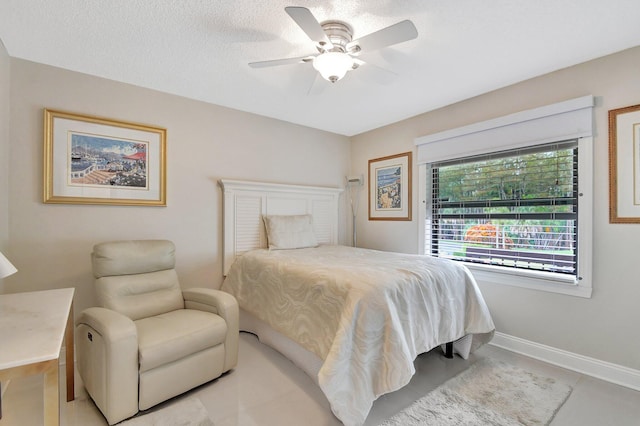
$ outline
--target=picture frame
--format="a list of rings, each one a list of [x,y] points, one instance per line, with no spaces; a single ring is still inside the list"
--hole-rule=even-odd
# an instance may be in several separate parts
[[[166,206],[166,129],[153,126],[55,110],[44,109],[44,203],[115,205],[130,206]]]
[[[640,223],[640,105],[635,105],[609,111],[609,214],[610,223]]]
[[[369,220],[381,220],[412,221],[412,191],[411,187],[412,181],[412,151],[403,153],[369,160]]]

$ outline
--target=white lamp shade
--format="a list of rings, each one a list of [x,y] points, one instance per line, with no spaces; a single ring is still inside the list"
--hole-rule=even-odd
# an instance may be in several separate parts
[[[13,264],[0,252],[0,279],[8,276],[13,274],[18,271],[17,270]]]
[[[328,81],[335,82],[343,78],[346,73],[353,68],[353,59],[348,54],[340,52],[326,52],[314,58],[313,63],[314,68]]]

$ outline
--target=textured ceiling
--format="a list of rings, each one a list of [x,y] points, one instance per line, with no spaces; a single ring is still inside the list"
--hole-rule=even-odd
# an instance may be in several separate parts
[[[381,0],[359,1],[153,0],[0,0],[0,38],[11,56],[167,92],[349,136],[357,134],[514,83],[640,44],[640,0]],[[319,21],[334,19],[346,21],[353,27],[355,39],[405,19],[414,21],[419,38],[360,56],[368,63],[396,73],[386,82],[377,81],[374,67],[362,66],[335,84],[323,81],[310,92],[316,74],[310,63],[252,70],[246,63],[315,53],[314,45],[284,10],[285,6],[306,6]]]

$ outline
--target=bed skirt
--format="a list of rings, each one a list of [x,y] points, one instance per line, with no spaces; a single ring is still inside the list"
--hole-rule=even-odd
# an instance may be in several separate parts
[[[260,320],[250,313],[240,308],[240,331],[248,332],[257,336],[258,340],[262,343],[276,350],[302,370],[318,385],[318,373],[324,361],[313,353],[304,348],[291,339],[278,332],[266,323]],[[472,348],[473,335],[467,335],[453,342],[453,351],[462,357],[467,360]],[[444,344],[441,350],[445,351]]]
[[[302,347],[294,341],[275,330],[266,323],[260,320],[250,313],[240,308],[240,331],[248,332],[256,335],[260,342],[274,349],[279,352],[307,374],[318,385],[318,374],[323,362],[318,356]]]

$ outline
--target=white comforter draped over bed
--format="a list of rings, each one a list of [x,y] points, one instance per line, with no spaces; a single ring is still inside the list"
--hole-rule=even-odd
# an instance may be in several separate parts
[[[494,324],[474,279],[466,267],[458,263],[432,257],[394,253],[340,246],[322,246],[314,248],[280,251],[256,250],[239,257],[230,269],[222,288],[236,297],[241,307],[324,360],[318,375],[318,383],[328,399],[335,415],[346,425],[359,425],[364,422],[375,399],[381,395],[398,389],[407,384],[415,372],[413,361],[419,354],[468,334],[473,334],[472,350],[490,340],[493,334]]]

